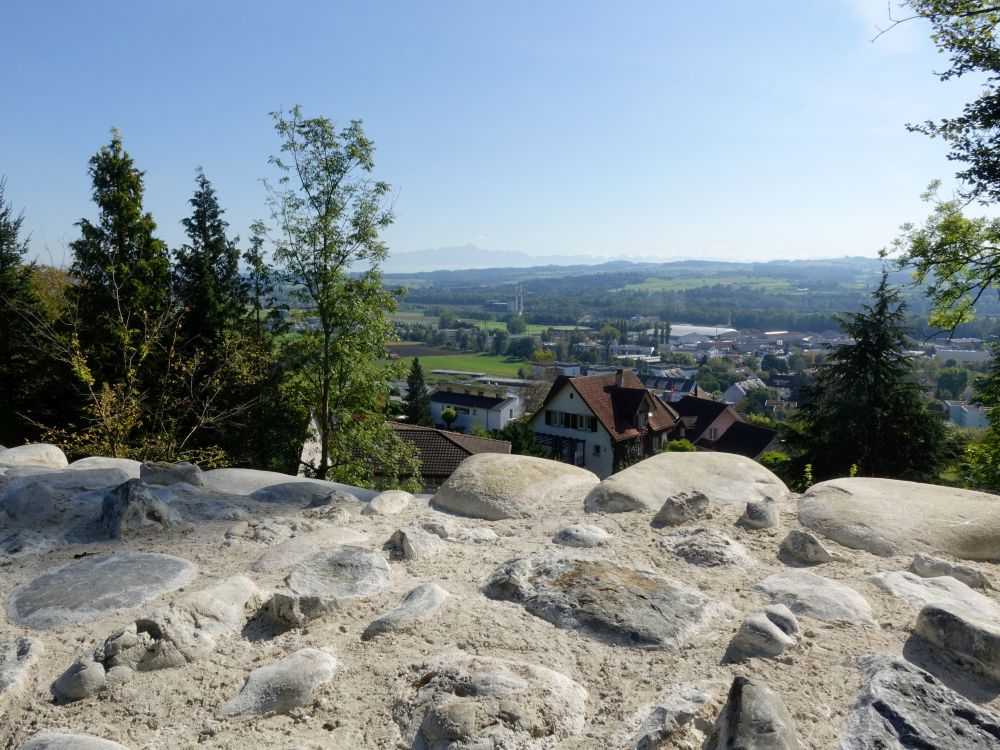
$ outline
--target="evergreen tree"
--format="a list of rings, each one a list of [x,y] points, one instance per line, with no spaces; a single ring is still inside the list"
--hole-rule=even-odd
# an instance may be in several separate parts
[[[405,414],[410,424],[432,427],[433,423],[430,406],[430,400],[426,387],[423,371],[418,358],[413,358],[407,380],[408,392],[405,402]]]
[[[976,384],[975,402],[986,408],[989,424],[981,440],[968,446],[966,450],[966,458],[971,469],[971,479],[976,486],[995,491],[1000,490],[1000,346],[994,348],[990,372]]]
[[[114,128],[111,142],[91,158],[89,172],[93,186],[92,197],[100,212],[95,223],[83,218],[77,225],[81,231],[81,237],[70,244],[74,259],[70,273],[76,282],[72,293],[78,319],[78,334],[83,352],[90,356],[90,371],[97,376],[122,377],[131,364],[122,355],[121,342],[158,325],[170,306],[170,271],[167,246],[154,236],[155,224],[150,213],[143,211],[143,172],[135,168],[132,159],[123,147],[120,133]]]
[[[219,345],[224,334],[238,325],[243,314],[246,292],[239,270],[240,254],[235,240],[228,238],[226,234],[228,223],[222,219],[223,211],[219,205],[215,191],[203,171],[199,169],[196,176],[197,190],[189,202],[193,209],[192,215],[181,220],[190,242],[177,251],[174,273],[175,295],[186,310],[183,325],[183,339],[196,346],[214,349]]]
[[[818,370],[815,383],[805,389],[806,402],[801,409],[801,421],[793,438],[801,452],[799,464],[812,464],[812,475],[818,480],[839,476],[849,476],[854,465],[858,475],[925,481],[935,481],[945,462],[945,429],[941,420],[928,412],[917,386],[907,380],[912,366],[906,352],[907,340],[903,324],[905,307],[897,290],[891,288],[884,273],[870,305],[863,305],[861,312],[838,316],[837,321],[855,342],[835,347]]]

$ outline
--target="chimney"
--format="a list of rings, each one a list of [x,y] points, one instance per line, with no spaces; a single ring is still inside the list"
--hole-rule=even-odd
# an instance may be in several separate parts
[[[620,388],[623,387],[623,383],[624,369],[617,369],[615,375],[615,386]]]

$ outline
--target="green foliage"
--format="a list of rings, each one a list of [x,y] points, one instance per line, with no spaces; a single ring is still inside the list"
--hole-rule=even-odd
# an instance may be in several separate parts
[[[693,452],[697,451],[696,446],[687,439],[682,438],[682,439],[671,440],[667,442],[663,449],[664,452]]]
[[[700,386],[707,391],[716,392],[723,392],[743,377],[731,366],[728,360],[714,358],[706,361],[699,369],[695,377]]]
[[[969,444],[965,453],[965,459],[969,468],[970,479],[975,486],[994,491],[1000,491],[1000,346],[994,349],[990,372],[977,382],[975,401],[987,409],[989,424],[981,440]]]
[[[847,475],[854,464],[860,475],[927,481],[936,480],[944,463],[945,432],[941,420],[928,412],[917,387],[906,379],[912,367],[906,354],[907,342],[902,322],[904,306],[884,275],[869,304],[864,305],[861,311],[842,316],[839,323],[855,343],[836,347],[818,370],[815,384],[805,389],[808,400],[800,409],[800,420],[791,440],[800,453],[799,463],[806,463],[819,480]]]
[[[499,439],[509,441],[512,446],[512,453],[516,454],[546,458],[550,457],[550,450],[537,441],[535,434],[531,428],[529,422],[530,418],[526,416],[509,422],[497,435]]]
[[[952,367],[946,367],[940,370],[937,380],[938,387],[949,395],[944,397],[957,399],[961,399],[969,381],[969,372],[966,368]]]
[[[764,354],[761,360],[760,369],[767,371],[775,371],[779,373],[786,373],[790,370],[788,364],[784,358],[772,353]]]
[[[527,360],[531,360],[536,349],[537,341],[534,337],[524,336],[512,340],[508,346],[507,351],[509,356]]]
[[[275,259],[285,266],[289,278],[300,285],[296,293],[320,322],[317,330],[306,330],[296,343],[299,381],[305,400],[311,404],[319,426],[320,462],[311,468],[317,477],[364,485],[406,478],[419,481],[418,459],[414,448],[396,437],[382,416],[395,368],[378,365],[393,334],[388,315],[396,310],[402,291],[384,291],[380,269],[388,249],[378,234],[392,223],[393,215],[387,204],[389,184],[372,179],[374,146],[357,119],[339,132],[328,118],[305,118],[297,105],[287,114],[274,112],[275,129],[282,141],[281,154],[270,159],[281,175],[277,183],[266,183],[272,214],[281,231],[275,243]],[[349,274],[355,263],[369,268],[358,276]]]
[[[458,413],[453,407],[447,407],[442,410],[441,417],[449,430],[452,425],[458,418]]]
[[[527,323],[521,315],[514,315],[509,318],[506,325],[507,331],[513,335],[519,335],[525,333],[528,328]]]
[[[492,350],[495,355],[500,356],[506,353],[508,345],[510,341],[510,334],[504,330],[496,330],[493,335]]]
[[[421,426],[432,427],[433,423],[430,405],[430,398],[428,394],[423,371],[419,359],[415,357],[412,361],[407,380],[408,394],[405,400],[404,414],[410,424]]]
[[[760,456],[759,463],[783,479],[789,476],[792,466],[792,460],[788,455],[778,451],[767,451]]]
[[[756,388],[749,391],[747,394],[735,407],[737,411],[744,415],[767,416],[769,411],[765,403],[770,399],[775,399],[776,395],[773,390],[762,388]]]

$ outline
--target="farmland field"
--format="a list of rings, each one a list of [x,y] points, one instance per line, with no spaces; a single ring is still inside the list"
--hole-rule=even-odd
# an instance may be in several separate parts
[[[426,346],[422,344],[391,344],[390,352],[398,354],[401,360],[408,360],[415,356],[419,357],[422,369],[427,377],[434,369],[443,369],[470,372],[476,372],[503,377],[516,377],[520,367],[530,371],[530,363],[519,359],[489,354],[459,353],[449,350]],[[444,352],[425,354],[424,351]]]
[[[625,290],[648,291],[681,291],[704,287],[710,287],[718,285],[751,288],[762,288],[769,292],[780,291],[793,291],[795,287],[792,281],[762,276],[736,275],[724,275],[698,276],[692,275],[669,278],[655,277],[648,277],[643,282],[625,285]]]

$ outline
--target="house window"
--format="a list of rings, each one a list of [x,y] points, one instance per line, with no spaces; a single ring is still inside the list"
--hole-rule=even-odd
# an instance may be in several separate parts
[[[708,430],[708,439],[713,441],[718,439],[718,428],[710,427]]]
[[[593,449],[593,456],[598,457],[601,455],[601,446],[598,444],[594,444]]]
[[[469,408],[465,407],[455,407],[456,412],[460,414],[464,414],[468,415],[470,412]]]
[[[473,408],[475,409],[472,409],[472,413],[473,415],[477,415],[477,409]]]
[[[513,419],[513,409],[510,409],[509,412],[509,418]]]

